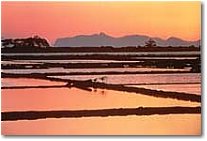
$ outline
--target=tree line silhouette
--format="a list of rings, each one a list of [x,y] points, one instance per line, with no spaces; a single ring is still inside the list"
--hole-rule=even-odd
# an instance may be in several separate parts
[[[23,38],[11,39],[3,39],[1,40],[2,46],[2,48],[11,47],[49,47],[50,45],[47,40],[36,35],[37,36],[27,38]],[[155,47],[157,46],[155,41],[154,40],[150,38],[149,40],[145,42],[145,47]]]
[[[34,37],[25,38],[9,39],[5,39],[1,40],[2,48],[11,47],[36,47],[45,48],[50,46],[50,45],[47,40],[38,36],[34,36]]]
[[[149,40],[145,42],[145,47],[156,47],[157,45],[155,40],[154,42],[154,40],[150,38]]]

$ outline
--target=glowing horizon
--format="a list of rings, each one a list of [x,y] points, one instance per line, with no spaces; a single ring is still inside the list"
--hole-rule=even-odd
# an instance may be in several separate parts
[[[88,35],[103,32],[110,36],[117,37],[128,35],[146,35],[152,37],[158,37],[164,39],[171,37],[176,37],[185,40],[194,41],[200,39],[201,25],[201,3],[197,1],[197,2],[190,1],[186,2],[117,2],[105,2],[100,2],[2,2],[2,31],[1,35],[6,38],[25,37],[36,35],[46,38],[52,43],[58,38],[75,36],[78,35]]]

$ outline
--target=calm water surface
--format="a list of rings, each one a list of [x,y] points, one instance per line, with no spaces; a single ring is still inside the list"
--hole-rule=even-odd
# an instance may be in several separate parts
[[[167,55],[191,55],[193,54],[198,55],[201,53],[198,51],[183,51],[181,52],[76,52],[78,53],[74,52],[70,52],[64,53],[66,52],[58,53],[2,53],[2,55],[9,56],[52,56],[50,55],[54,56],[69,55],[81,55],[79,56],[84,55],[106,55],[104,54],[109,55],[164,55],[162,54]]]
[[[60,72],[64,73],[81,72],[112,72],[110,71],[117,72],[126,72],[124,71],[131,72],[137,72],[135,71],[142,72],[148,72],[163,71],[161,72],[170,71],[175,71],[173,72],[180,71],[187,71],[190,69],[170,69],[154,68],[89,68],[73,69],[69,69],[59,68],[60,67],[56,68],[40,69],[6,69],[2,70],[2,72],[7,73],[22,74],[39,73],[60,73]]]
[[[163,107],[172,106],[199,106],[201,103],[173,99],[167,98],[160,98],[133,93],[115,91],[111,90],[101,89],[94,90],[91,92],[83,90],[76,88],[49,88],[45,89],[41,88],[34,88],[30,89],[2,89],[2,111],[10,111],[41,110],[61,110],[74,109],[78,110],[85,109],[95,109],[118,108],[133,108],[143,106],[153,106],[151,107],[159,106]],[[25,81],[29,83],[34,80],[29,79]],[[31,84],[35,85],[35,82],[32,82]],[[45,80],[41,82],[45,84]],[[20,84],[17,85],[20,86]]]
[[[174,74],[136,74],[118,75],[79,75],[75,75],[71,76],[67,75],[63,76],[50,76],[52,77],[65,79],[78,80],[86,80],[104,77],[106,76],[106,78],[104,81],[105,83],[114,84],[147,84],[160,83],[164,84],[173,83],[200,83],[201,81],[201,75],[196,73],[176,73]]]
[[[158,116],[160,115],[146,116],[134,116],[118,117],[120,116],[112,117],[94,117],[86,118],[50,119],[45,120],[21,121],[15,122],[17,121],[12,121],[2,122],[2,134],[25,135],[85,135],[201,135],[201,115],[196,115],[198,114],[193,115],[189,114],[184,115],[180,114],[178,115],[166,115]]]
[[[95,134],[96,135],[102,134],[103,135],[111,135],[115,134],[120,135],[124,135],[128,134],[131,135],[135,134],[142,135],[147,135],[151,134],[156,135],[189,135],[187,134],[198,135],[201,133],[201,118],[200,114],[179,114],[177,115],[163,115],[141,116],[130,116],[120,117],[122,116],[108,117],[72,118],[65,118],[57,119],[53,118],[49,119],[13,121],[6,121],[2,122],[2,134],[25,135],[29,134],[40,135],[48,135],[52,134],[57,135],[63,135],[67,134],[78,135],[82,134],[89,135]],[[96,109],[119,108],[134,108],[142,106],[147,107],[157,107],[180,106],[200,106],[201,103],[178,100],[167,98],[158,98],[139,94],[99,89],[90,92],[78,89],[79,88],[51,88],[45,89],[38,88],[34,89],[2,89],[2,111],[17,111],[40,110],[71,110]],[[42,85],[60,85],[63,83],[52,82],[44,80],[28,79],[3,79],[2,82],[3,86],[18,86],[31,85],[35,86]]]
[[[170,114],[168,115],[136,116],[116,116],[112,117],[68,118],[55,119],[55,118],[35,120],[9,121],[2,121],[2,134],[23,135],[75,135],[85,134],[86,135],[169,135],[197,135],[201,134],[201,114],[180,114],[176,115]],[[99,109],[124,108],[136,108],[141,106],[146,107],[160,107],[183,106],[193,107],[197,106],[201,106],[201,103],[195,102],[185,101],[168,98],[159,98],[140,94],[101,89],[94,89],[90,92],[77,88],[42,88],[20,89],[1,89],[2,107],[1,105],[2,112],[15,111],[31,111],[66,110],[76,110]],[[124,84],[131,87],[140,87],[158,90],[182,92],[201,95],[201,74],[195,73],[177,73],[173,74],[158,74],[114,75],[100,75],[62,76],[49,76],[63,79],[84,80],[106,77],[106,78],[103,82],[111,84]],[[101,72],[114,71],[118,72],[131,71],[184,71],[187,69],[170,69],[148,68],[119,68],[87,69],[74,69],[52,68],[50,69],[26,69],[2,70],[2,72],[20,74],[54,72]],[[64,82],[52,82],[47,80],[15,78],[3,78],[1,82],[3,87],[22,86],[43,86],[64,85]],[[57,60],[49,61],[38,60],[20,61],[4,61],[5,64],[27,64],[48,62],[57,63]],[[91,62],[98,63],[103,61],[95,60],[88,60],[84,61],[76,60],[63,60],[59,63],[86,63]],[[112,53],[116,55],[137,55],[150,54],[149,52],[145,52],[133,53]],[[56,53],[42,54],[12,54],[10,53],[2,55],[60,55]],[[84,55],[88,53],[65,53],[64,55]],[[192,52],[169,52],[169,54],[187,54]],[[109,60],[105,63],[116,62],[116,61]],[[163,52],[158,52],[155,54],[163,54]],[[88,54],[98,54],[96,53],[90,53]],[[194,52],[196,54],[200,52]]]

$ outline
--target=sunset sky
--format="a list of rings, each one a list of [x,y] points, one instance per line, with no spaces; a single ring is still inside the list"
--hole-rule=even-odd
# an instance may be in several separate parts
[[[48,39],[53,44],[56,38],[72,36],[83,34],[92,34],[102,32],[116,37],[133,34],[139,34],[159,37],[166,39],[172,36],[178,37],[187,40],[196,40],[200,39],[201,23],[201,19],[200,15],[201,11],[201,6],[200,2],[189,2],[2,2],[2,21],[1,25],[2,31],[1,35],[6,38],[13,37],[26,37],[35,35],[39,35]]]

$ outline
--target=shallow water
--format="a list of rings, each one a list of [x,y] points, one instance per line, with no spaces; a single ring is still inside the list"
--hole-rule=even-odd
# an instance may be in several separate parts
[[[50,55],[54,56],[69,55],[81,55],[79,56],[84,55],[106,55],[104,54],[109,55],[191,55],[193,54],[198,55],[201,53],[198,51],[184,51],[180,52],[174,51],[176,52],[171,51],[173,52],[66,52],[66,53],[64,52],[58,53],[59,52],[55,53],[2,53],[2,55],[9,56],[52,56]]]
[[[197,135],[201,134],[201,114],[169,114],[167,115],[135,116],[125,116],[103,117],[64,118],[56,119],[55,118],[36,120],[6,121],[2,121],[2,134],[7,135],[57,135],[141,135]],[[19,89],[1,89],[2,107],[1,105],[2,112],[21,111],[27,111],[70,110],[104,109],[123,108],[152,107],[164,107],[183,106],[192,107],[201,106],[202,103],[179,100],[168,98],[161,98],[140,94],[102,89],[92,89],[92,92],[76,88],[41,88]],[[201,95],[201,74],[195,73],[176,73],[174,74],[153,74],[119,75],[98,75],[64,76],[50,76],[64,79],[81,80],[85,80],[99,78],[107,76],[105,80],[99,80],[97,81],[113,84],[129,84],[130,87],[138,87],[168,91],[183,92]],[[128,71],[132,72],[137,71],[185,71],[185,69],[170,69],[148,68],[119,68],[87,69],[73,69],[54,68],[50,69],[26,69],[2,70],[2,72],[13,73],[26,73],[65,72],[101,72],[114,71],[119,72]],[[1,82],[3,87],[26,86],[45,86],[64,85],[64,82],[53,82],[45,80],[21,78],[3,78]],[[73,60],[73,62],[79,63],[83,60]],[[19,63],[27,63],[27,61],[20,62]],[[32,63],[36,63],[34,60]]]
[[[127,63],[140,62],[142,61],[127,61],[111,60],[79,60],[73,59],[71,60],[18,60],[6,61],[2,61],[2,64],[28,64],[33,63],[31,64],[38,63]],[[136,57],[134,58],[143,60],[148,59],[174,59],[178,60],[187,59],[195,59],[198,57]]]
[[[201,115],[193,114],[179,114],[177,115],[165,115],[159,116],[161,115],[145,116],[128,116],[122,117],[118,116],[112,117],[101,117],[79,118],[71,118],[53,119],[41,120],[25,121],[27,120],[21,121],[10,121],[2,122],[2,134],[22,135],[201,135]]]
[[[113,84],[157,84],[162,83],[160,84],[178,83],[200,83],[201,81],[201,75],[196,73],[177,73],[173,74],[136,74],[118,75],[75,75],[71,76],[67,75],[63,76],[50,76],[52,77],[65,79],[78,80],[86,80],[104,77],[106,77],[107,78],[103,81],[106,83]]]
[[[60,73],[60,72],[64,73],[81,72],[112,72],[110,71],[119,72],[126,72],[124,71],[133,72],[137,72],[135,71],[142,72],[148,72],[163,71],[161,72],[170,71],[175,71],[173,72],[180,71],[189,71],[189,69],[170,69],[154,68],[88,68],[72,69],[67,69],[61,68],[57,67],[59,68],[40,69],[8,69],[2,70],[2,72],[7,73],[22,74],[39,73]]]
[[[1,62],[5,64],[14,63],[29,63],[27,64],[32,63],[126,63],[141,62],[139,61],[125,61],[109,60],[76,60],[72,59],[74,60],[23,60],[7,61],[3,61]]]
[[[21,61],[1,61],[1,64],[5,65],[14,64],[26,64],[30,65],[37,64],[43,64],[39,62],[35,62]]]
[[[87,135],[115,135],[176,135],[199,135],[201,132],[201,118],[200,114],[183,114],[173,115],[169,114],[169,115],[136,116],[116,116],[112,117],[68,118],[55,119],[55,118],[35,120],[9,121],[2,121],[2,134],[7,135],[11,134],[14,135],[67,135],[78,135],[82,134]],[[109,90],[98,89],[91,92],[78,89],[79,88],[50,88],[46,89],[38,88],[33,89],[2,89],[2,111],[27,111],[34,110],[32,111],[43,110],[74,110],[97,109],[124,108],[134,108],[142,106],[147,107],[159,107],[182,106],[186,106],[193,107],[202,105],[196,102],[185,101],[167,98],[160,98],[139,94]],[[30,79],[8,79],[6,78],[2,80],[3,86],[19,86],[30,85],[34,86],[41,85],[60,85],[63,83],[52,82],[44,80]],[[10,84],[5,85],[5,82],[10,82]]]
[[[11,89],[13,90],[5,89],[2,90],[2,111],[17,111],[40,110],[73,110],[96,109],[120,108],[134,108],[142,106],[147,107],[158,107],[179,106],[199,106],[201,103],[173,99],[167,98],[160,98],[133,93],[121,92],[109,90],[98,89],[92,92],[82,90],[75,88],[50,88],[46,89],[38,88],[33,89]]]
[[[36,79],[20,78],[2,78],[1,81],[1,86],[4,87],[20,86],[48,86],[59,85],[63,85],[67,83],[63,82],[57,82],[44,80]]]
[[[164,91],[179,92],[183,92],[191,94],[194,94],[201,95],[201,84],[173,84],[167,85],[169,84],[164,84],[162,85],[129,85],[127,86],[134,87],[142,88],[151,89],[160,90]]]

